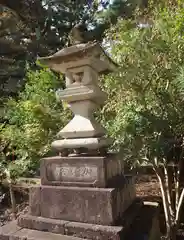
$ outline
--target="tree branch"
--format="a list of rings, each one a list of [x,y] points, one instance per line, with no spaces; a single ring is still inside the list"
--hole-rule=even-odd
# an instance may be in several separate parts
[[[169,179],[167,166],[166,168],[165,164],[163,167],[164,168],[165,182],[165,188],[167,196],[169,207],[168,205],[170,213],[170,214],[172,218],[173,221],[174,219],[174,211],[172,206],[171,195],[171,191]]]
[[[168,209],[169,204],[168,199],[166,193],[163,177],[163,175],[160,169],[157,165],[157,161],[158,163],[156,156],[153,161],[153,168],[159,181],[162,197],[164,210],[166,223],[167,233],[169,233],[171,228],[171,221],[169,207]]]
[[[173,166],[173,175],[175,190],[175,212],[176,214],[178,204],[179,196],[179,182],[177,180],[177,171],[175,170],[175,166]]]
[[[179,200],[179,190],[180,186],[179,182],[180,170],[178,165],[178,169],[176,173],[176,177],[175,190],[175,207],[177,213],[177,211]]]
[[[176,194],[175,192],[176,197],[176,201],[174,202],[176,202],[176,206],[175,207],[177,213],[177,210],[179,202],[180,185],[180,176],[182,167],[183,153],[183,149],[182,149],[179,160],[178,167],[176,174],[176,184],[175,188]]]
[[[182,148],[182,152],[181,152],[179,161],[176,179],[177,181],[177,194],[176,205],[177,203],[176,208],[176,215],[175,222],[177,227],[178,227],[180,219],[180,215],[182,203],[183,203],[184,195],[184,187],[180,195],[179,197],[180,187],[180,177],[182,166],[183,154],[184,152]]]
[[[180,219],[180,215],[182,203],[183,203],[184,195],[184,187],[183,189],[180,196],[177,209],[176,213],[176,217],[175,222],[177,227],[178,227]]]

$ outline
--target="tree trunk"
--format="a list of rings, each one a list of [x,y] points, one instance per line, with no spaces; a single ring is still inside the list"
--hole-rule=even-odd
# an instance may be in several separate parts
[[[173,227],[172,225],[167,233],[166,238],[168,240],[176,240],[176,237],[177,229],[175,225]]]

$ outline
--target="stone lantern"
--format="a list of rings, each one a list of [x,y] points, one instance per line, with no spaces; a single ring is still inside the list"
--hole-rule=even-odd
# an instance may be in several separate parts
[[[111,142],[110,140],[104,137],[105,133],[104,129],[94,118],[93,114],[96,109],[103,104],[106,99],[106,94],[99,88],[99,75],[108,73],[115,70],[117,66],[107,55],[99,43],[91,43],[83,44],[81,43],[62,50],[49,57],[40,58],[41,63],[45,64],[52,69],[58,72],[65,74],[66,87],[59,95],[60,99],[66,101],[69,105],[74,114],[74,118],[58,133],[57,138],[52,144],[52,147],[59,151],[63,155],[67,155],[67,153],[74,150],[78,154],[83,152],[92,153],[104,152]]]

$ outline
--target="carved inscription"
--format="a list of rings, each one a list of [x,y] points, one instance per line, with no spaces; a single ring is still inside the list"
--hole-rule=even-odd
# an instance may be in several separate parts
[[[71,182],[75,181],[79,182],[80,181],[93,181],[97,179],[97,167],[93,166],[85,165],[79,165],[81,166],[74,165],[72,166],[68,164],[57,164],[51,163],[53,164],[47,165],[47,177],[49,181],[71,181]]]

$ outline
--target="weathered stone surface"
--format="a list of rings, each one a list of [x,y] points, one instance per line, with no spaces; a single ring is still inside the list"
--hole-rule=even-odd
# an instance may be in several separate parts
[[[76,221],[96,224],[109,225],[113,225],[122,215],[124,211],[128,208],[135,198],[135,192],[133,186],[129,186],[125,184],[123,188],[119,189],[111,188],[88,188],[52,186],[41,186],[41,200],[40,202],[41,216],[55,219],[59,219],[71,221]]]
[[[26,237],[26,240],[81,240],[83,239],[71,236],[66,236],[58,234],[51,233],[39,231],[33,230],[24,229],[20,230],[17,234],[19,236],[20,236],[20,239],[21,240],[23,240],[23,238],[22,239],[21,238],[22,237],[24,237],[24,239],[25,240],[25,237]]]
[[[105,129],[98,123],[94,117],[95,110],[102,104],[103,104],[107,96],[101,89],[98,84],[98,75],[107,72],[108,73],[116,69],[117,65],[108,57],[101,46],[97,43],[87,43],[85,44],[80,44],[63,49],[53,55],[48,57],[40,58],[40,61],[46,64],[56,71],[64,73],[66,78],[66,88],[58,92],[57,96],[68,103],[74,115],[73,119],[58,133],[58,139],[53,142],[51,146],[58,151],[63,151],[66,149],[79,149],[83,148],[97,151],[101,148],[108,147],[112,141],[105,138]]]
[[[15,233],[21,229],[21,227],[19,227],[16,223],[16,221],[12,221],[12,222],[2,227],[0,227],[0,240],[10,240],[10,236],[15,234]]]
[[[114,195],[116,195],[116,189],[101,189],[93,188],[63,187],[58,187],[42,186],[41,191],[41,216],[51,218],[67,220],[74,221],[94,223],[103,224],[113,224],[115,216],[113,214],[113,207],[115,204],[114,199],[115,199]]]
[[[44,227],[46,228],[41,230],[50,232],[52,230],[51,229],[47,223],[49,222],[51,225],[55,225],[56,221],[58,221],[58,227],[60,230],[60,228],[64,229],[64,230],[63,234],[67,235],[72,236],[96,240],[104,240],[111,239],[115,240],[115,239],[119,240],[121,235],[124,228],[121,226],[106,226],[100,225],[90,224],[75,222],[70,222],[62,221],[40,217],[33,217],[29,215],[23,215],[19,217],[18,221],[18,225],[24,228],[29,228],[37,230],[39,228],[36,223],[39,223],[39,226],[46,226]],[[59,233],[61,232],[56,232]]]
[[[106,139],[105,137],[95,137],[93,138],[83,138],[69,139],[55,140],[51,145],[52,147],[58,151],[62,151],[64,149],[77,149],[84,148],[90,150],[94,150],[102,148],[109,146],[112,142],[110,139]]]
[[[53,233],[64,234],[64,225],[68,222],[66,221],[61,220],[46,218],[33,216],[31,215],[20,215],[17,222],[18,226],[23,227],[21,228],[26,228],[35,230],[52,232]]]
[[[22,229],[17,226],[16,221],[14,221],[0,228],[0,240],[81,240],[83,239],[71,236],[65,236],[63,235],[46,232],[39,231],[22,228]]]
[[[135,186],[133,183],[133,179],[130,175],[129,177],[126,177],[125,182],[123,187],[121,188],[116,189],[117,194],[115,194],[115,196],[114,203],[115,203],[113,207],[114,215],[118,216],[120,217],[117,217],[118,220],[122,218],[124,213],[132,203],[135,199],[136,195],[135,190]]]
[[[89,94],[89,90],[87,89],[86,88],[87,92],[82,92],[82,94],[81,95],[80,91],[81,88],[79,86],[78,93],[74,93],[70,95],[67,94],[68,102],[70,98],[72,102],[71,104],[70,102],[70,107],[72,111],[75,115],[73,119],[59,132],[57,136],[60,140],[61,138],[66,139],[74,139],[83,138],[100,137],[105,135],[105,130],[95,119],[93,115],[93,111],[95,111],[98,107],[99,106],[90,99],[96,98],[93,96],[96,92],[91,96],[91,94]],[[73,101],[74,96],[78,96],[78,101],[73,102],[72,99]],[[101,91],[99,94],[100,95]]]
[[[60,72],[66,73],[68,69],[70,69],[83,66],[90,66],[99,73],[109,72],[114,71],[117,67],[117,65],[108,57],[107,56],[101,46],[97,43],[87,43],[85,44],[77,44],[77,45],[62,49],[53,55],[52,56],[39,58],[39,61],[47,65],[54,70]],[[100,57],[101,54],[101,59]]]
[[[132,207],[125,212],[125,220],[123,224],[118,224],[122,226],[107,226],[75,222],[60,221],[41,217],[35,217],[28,215],[22,215],[20,218],[23,220],[17,222],[21,223],[21,227],[16,226],[16,220],[0,228],[0,240],[65,240],[80,240],[84,239],[97,240],[126,240],[141,239],[156,240],[160,239],[160,231],[158,223],[158,204],[148,203],[144,203],[137,201]],[[51,233],[52,229],[49,227],[48,223],[55,225],[57,221],[59,228],[64,228],[64,235]],[[41,225],[46,227],[41,231],[26,229],[23,227],[27,226],[31,226],[36,229],[38,221],[43,223]],[[138,206],[141,207],[139,213],[134,216],[134,211]],[[126,218],[127,219],[133,210],[133,218],[129,219],[127,224]],[[29,220],[32,223],[28,223]]]
[[[68,102],[73,101],[82,101],[88,99],[88,100],[93,99],[93,102],[98,104],[102,104],[107,99],[107,95],[98,88],[97,87],[90,84],[89,85],[83,84],[85,85],[76,85],[71,87],[73,88],[67,88],[66,87],[65,92],[61,91],[57,91],[57,96],[58,98],[62,98],[63,100]],[[84,75],[85,77],[85,72]],[[85,79],[86,81],[86,78]],[[81,94],[78,94],[79,93]],[[84,103],[83,104],[84,106]]]
[[[41,217],[35,217],[28,215],[21,215],[18,220],[18,225],[23,228],[39,229],[45,231],[51,232],[52,228],[46,223],[51,223],[51,227],[57,223],[59,229],[64,229],[64,233],[63,231],[61,232],[67,235],[96,240],[117,239],[117,240],[122,239],[123,234],[127,231],[138,214],[143,206],[143,202],[138,199],[124,212],[123,217],[117,224],[119,225],[117,226],[108,226],[92,224],[76,222],[67,221],[63,221],[52,219],[45,218]],[[155,227],[153,226],[151,231],[154,232]],[[40,226],[44,226],[44,229],[39,227]],[[149,234],[152,235],[152,233]]]
[[[39,188],[40,187],[32,187],[30,193],[35,197],[35,201],[30,201],[30,210],[31,215],[46,217],[50,218],[66,220],[73,221],[85,222],[89,223],[107,225],[113,225],[122,215],[127,208],[131,205],[135,198],[135,187],[132,181],[132,177],[126,177],[123,183],[121,188],[92,188],[82,187],[84,188],[76,187],[52,186],[47,186],[43,185]],[[30,199],[34,199],[32,196]]]
[[[117,187],[121,184],[122,185],[124,180],[122,176],[123,172],[123,165],[121,161],[116,154],[109,154],[105,157],[98,156],[96,157],[85,156],[81,157],[54,157],[42,159],[41,164],[41,181],[42,185],[59,185],[80,186],[106,187]]]
[[[41,192],[40,189],[42,189],[38,186],[33,186],[35,187],[30,187],[29,190],[29,210],[31,214],[31,215],[36,216],[40,216],[40,208],[41,194],[40,196]]]
[[[123,229],[123,227],[119,226],[107,226],[90,224],[75,222],[71,222],[65,225],[65,234],[80,237],[85,239],[88,238],[94,240],[120,240]]]

